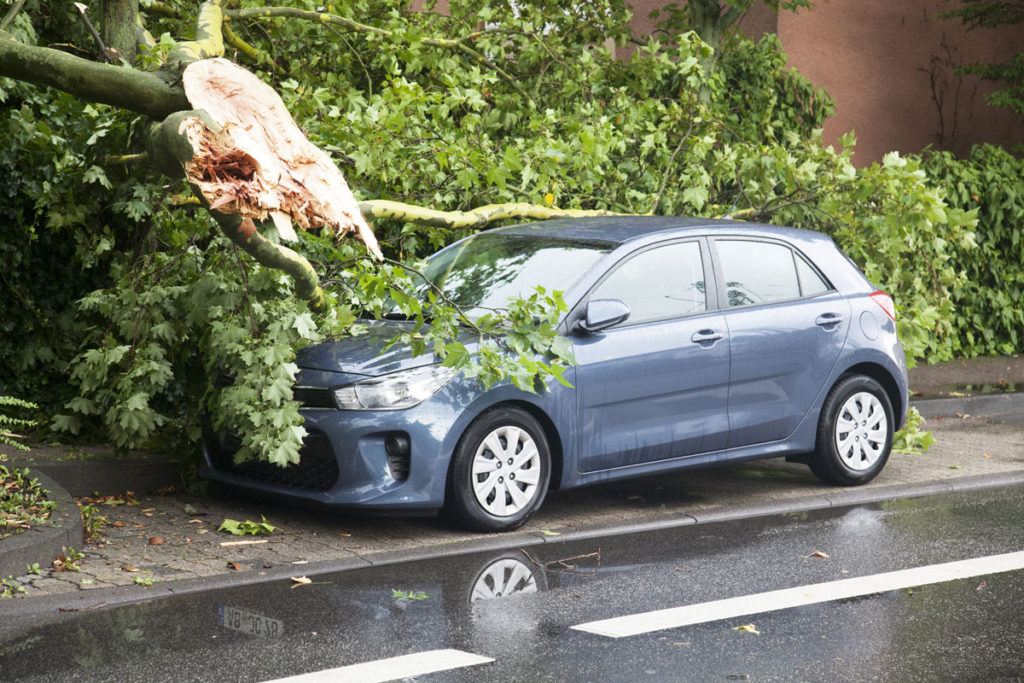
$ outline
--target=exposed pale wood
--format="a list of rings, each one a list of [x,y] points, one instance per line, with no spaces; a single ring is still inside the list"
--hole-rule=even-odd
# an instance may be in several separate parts
[[[197,116],[184,121],[181,128],[195,151],[193,159],[185,165],[186,175],[212,209],[256,221],[273,220],[283,240],[295,241],[294,224],[303,229],[324,228],[339,235],[355,231],[373,254],[380,255],[378,244],[342,174],[326,153],[311,143],[295,123],[276,91],[248,71],[223,58],[195,61],[183,71],[183,83],[187,97],[194,108],[202,111],[220,127],[215,131]]]

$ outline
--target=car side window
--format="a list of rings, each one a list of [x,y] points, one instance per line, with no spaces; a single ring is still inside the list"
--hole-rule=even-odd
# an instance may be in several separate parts
[[[624,262],[592,292],[590,299],[617,299],[623,301],[631,309],[627,324],[657,320],[707,311],[704,272],[699,242],[684,242],[654,248],[642,252]]]
[[[792,251],[789,247],[769,242],[734,240],[716,240],[716,246],[726,286],[726,306],[734,307],[761,304],[799,298],[801,293]]]
[[[831,289],[805,259],[798,255],[794,254],[800,285],[801,292],[804,297],[813,296],[827,292]]]

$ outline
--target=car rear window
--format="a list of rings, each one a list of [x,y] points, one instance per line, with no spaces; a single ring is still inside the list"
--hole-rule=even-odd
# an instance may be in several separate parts
[[[726,306],[731,307],[754,305],[799,298],[801,292],[792,250],[787,246],[769,242],[734,240],[716,240],[716,246],[726,285]]]

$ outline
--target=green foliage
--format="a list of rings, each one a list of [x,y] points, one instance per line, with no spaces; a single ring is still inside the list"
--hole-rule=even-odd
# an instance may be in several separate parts
[[[26,573],[33,575],[40,576],[43,574],[43,570],[38,562],[26,565]]]
[[[1020,51],[1010,59],[1002,63],[977,63],[964,68],[963,72],[977,75],[986,80],[993,81],[1001,86],[989,95],[989,102],[994,106],[1010,108],[1019,117],[1024,118],[1024,51]],[[993,28],[1024,25],[1024,0],[958,0],[956,8],[947,12],[947,16],[958,17],[971,29],[980,27]]]
[[[94,542],[100,539],[102,529],[109,524],[109,520],[99,512],[99,508],[92,504],[86,504],[78,503],[83,525],[83,530],[86,542]]]
[[[946,204],[943,191],[928,181],[918,159],[894,156],[860,171],[851,164],[852,136],[837,151],[822,145],[820,127],[833,108],[829,97],[787,66],[777,38],[724,37],[717,52],[679,25],[641,45],[627,61],[605,49],[607,38],[625,47],[630,13],[620,0],[569,4],[552,1],[452,0],[449,14],[408,13],[405,0],[357,0],[332,10],[386,32],[340,32],[328,23],[278,19],[233,20],[232,28],[287,69],[284,78],[266,74],[310,139],[334,155],[358,197],[391,199],[452,210],[511,200],[634,213],[736,216],[823,230],[898,301],[901,334],[910,357],[945,359],[961,347],[953,324],[953,294],[965,279],[949,259],[973,249],[973,212]],[[212,428],[241,436],[240,458],[257,458],[283,465],[296,461],[305,430],[292,394],[297,349],[325,338],[360,334],[369,320],[396,310],[414,323],[396,340],[488,384],[504,381],[539,392],[572,362],[569,344],[554,332],[566,306],[559,292],[538,291],[478,320],[468,320],[436,291],[421,288],[419,259],[472,231],[379,221],[374,227],[389,260],[375,263],[358,244],[306,233],[296,248],[315,264],[329,296],[326,312],[315,314],[294,298],[287,278],[256,264],[221,237],[206,215],[171,206],[167,198],[186,189],[145,169],[106,164],[106,157],[138,150],[142,120],[101,106],[84,106],[65,95],[0,81],[0,168],[11,181],[0,193],[0,261],[13,264],[0,281],[6,300],[19,302],[0,324],[0,390],[44,401],[56,429],[70,435],[103,435],[119,447],[179,447],[199,440],[205,414]],[[189,35],[193,16],[149,19],[153,34]],[[459,38],[468,51],[429,44],[435,36]],[[44,41],[56,41],[52,26],[39,19]],[[499,68],[482,66],[473,51]],[[312,0],[294,4],[315,10]]]
[[[6,599],[15,597],[17,595],[26,593],[26,589],[12,577],[0,578],[0,599]]]
[[[949,266],[964,274],[961,284],[952,291],[951,302],[956,312],[951,318],[953,336],[951,342],[953,353],[964,356],[1008,354],[1024,351],[1024,207],[1024,161],[995,146],[981,145],[974,148],[967,159],[958,159],[948,152],[932,152],[925,157],[928,175],[945,188],[948,204],[960,211],[968,211],[977,216],[976,249],[954,249],[949,255]]]
[[[934,437],[932,433],[923,430],[925,421],[916,407],[909,407],[906,422],[903,428],[895,434],[892,448],[893,452],[909,454],[920,454],[926,452],[934,442]]]
[[[26,468],[18,469],[0,465],[0,538],[18,533],[47,521],[56,503],[47,499],[47,493],[41,486],[38,479],[32,478],[30,471]]]
[[[146,588],[151,587],[154,583],[154,578],[150,575],[141,575],[133,578],[133,583]]]
[[[33,427],[38,423],[34,420],[12,416],[0,411],[0,445],[6,445],[18,450],[26,451],[30,449],[18,440],[23,436],[10,430],[15,429]],[[11,408],[26,410],[37,410],[39,406],[33,403],[8,396],[0,395],[0,408],[5,410]]]
[[[64,547],[59,557],[53,563],[54,571],[64,571],[77,572],[81,570],[80,563],[86,558],[84,553],[71,547]]]
[[[421,591],[405,591],[396,589],[392,589],[392,598],[397,601],[412,602],[422,602],[428,600],[430,596],[426,593]]]
[[[218,531],[222,531],[235,536],[241,536],[250,535],[254,536],[269,535],[274,532],[277,528],[269,523],[265,517],[261,515],[261,522],[256,522],[249,520],[239,521],[232,519],[225,519],[218,528]]]

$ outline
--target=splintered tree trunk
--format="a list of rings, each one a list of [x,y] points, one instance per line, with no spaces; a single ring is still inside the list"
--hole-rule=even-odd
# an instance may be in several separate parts
[[[184,70],[183,80],[186,96],[194,108],[205,112],[219,129],[212,129],[202,118],[194,117],[185,121],[178,132],[186,136],[196,154],[184,166],[186,176],[212,210],[232,214],[258,222],[272,220],[282,240],[290,242],[297,239],[293,223],[304,229],[323,227],[339,235],[355,231],[373,254],[381,255],[377,243],[341,173],[325,152],[311,143],[295,123],[278,94],[252,73],[223,58],[195,61]]]

